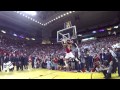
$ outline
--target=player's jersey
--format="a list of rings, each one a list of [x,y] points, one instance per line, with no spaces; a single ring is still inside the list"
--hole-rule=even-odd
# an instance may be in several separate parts
[[[67,47],[66,48],[66,52],[69,53],[72,51],[72,50]]]

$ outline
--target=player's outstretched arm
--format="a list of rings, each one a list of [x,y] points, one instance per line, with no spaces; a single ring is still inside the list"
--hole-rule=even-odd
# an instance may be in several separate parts
[[[67,46],[66,45],[66,44],[62,39],[62,43],[61,41],[63,47]]]

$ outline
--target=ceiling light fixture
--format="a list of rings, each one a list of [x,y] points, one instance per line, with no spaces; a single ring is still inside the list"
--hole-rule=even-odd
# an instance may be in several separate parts
[[[17,34],[13,34],[13,36],[17,36]]]
[[[27,18],[30,19],[29,15]]]
[[[25,15],[26,18],[29,16]]]
[[[23,13],[18,13],[21,15]]]
[[[6,31],[2,30],[1,31],[2,33],[6,33]]]
[[[117,29],[118,27],[119,26],[115,26],[113,27]]]
[[[62,14],[65,16],[66,16],[66,14]]]
[[[60,16],[57,17],[60,18]]]
[[[60,16],[63,17],[63,15]]]
[[[16,11],[16,13],[19,13],[19,11]]]
[[[106,29],[108,30],[108,31],[113,29],[111,27]]]
[[[72,13],[72,11],[69,11],[69,13]]]
[[[82,34],[78,34],[78,36],[82,36]]]
[[[30,38],[33,40],[35,40],[35,38]]]
[[[35,19],[32,20],[35,21]]]
[[[93,34],[97,33],[95,32],[97,31],[92,31]]]
[[[37,14],[35,11],[23,11],[24,13],[34,16]]]
[[[70,13],[67,12],[66,14],[68,15]]]
[[[25,39],[29,40],[31,39],[27,38]]]

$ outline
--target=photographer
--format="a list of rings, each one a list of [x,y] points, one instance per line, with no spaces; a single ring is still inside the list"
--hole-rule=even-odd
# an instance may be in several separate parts
[[[103,68],[102,72],[103,72],[105,79],[110,79],[111,77],[111,75],[113,67],[113,62],[112,60],[109,64],[109,67],[107,68]]]

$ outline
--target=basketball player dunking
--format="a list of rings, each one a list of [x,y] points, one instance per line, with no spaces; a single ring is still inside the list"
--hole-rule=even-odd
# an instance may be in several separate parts
[[[62,40],[62,44],[65,49],[66,52],[65,59],[74,58],[75,58],[75,57],[72,52],[72,47],[73,41],[70,39],[66,39],[68,40]]]
[[[73,41],[70,39],[65,39],[67,40],[63,39],[62,42],[63,47],[64,47],[66,52],[64,53],[66,53],[65,58],[65,63],[66,67],[68,67],[67,60],[71,59],[69,58],[73,59],[75,58],[75,57],[72,52],[72,47]]]

